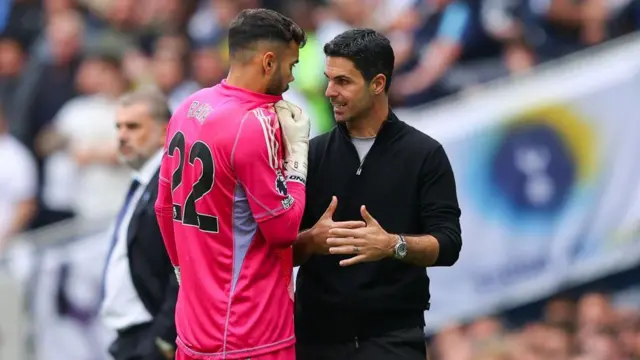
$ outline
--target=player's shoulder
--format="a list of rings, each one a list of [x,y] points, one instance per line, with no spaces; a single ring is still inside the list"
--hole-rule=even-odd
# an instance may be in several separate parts
[[[198,106],[200,104],[209,104],[209,106],[212,106],[216,99],[216,86],[204,88],[197,91],[193,93],[184,99],[178,106],[174,111],[174,115],[187,115],[191,109],[192,111],[194,106]]]
[[[279,121],[273,104],[266,104],[255,107],[245,108],[241,126],[248,131],[258,131],[275,130],[279,129]]]
[[[275,109],[275,105],[272,103],[267,103],[265,104],[261,104],[257,106],[252,106],[247,108],[247,112],[251,117],[258,118],[264,118],[268,119],[272,121],[277,119],[277,114]]]

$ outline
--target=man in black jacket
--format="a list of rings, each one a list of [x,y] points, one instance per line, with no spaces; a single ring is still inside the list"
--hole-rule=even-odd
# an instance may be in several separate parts
[[[451,266],[457,261],[461,247],[460,215],[453,172],[443,147],[434,139],[399,120],[389,107],[387,93],[390,85],[394,61],[393,51],[387,39],[369,28],[345,31],[325,45],[327,87],[326,96],[331,100],[338,125],[330,132],[313,139],[310,143],[306,207],[301,232],[294,249],[296,263],[301,265],[297,277],[296,313],[297,358],[301,360],[425,359],[424,313],[429,307],[429,280],[424,268],[432,266]]]
[[[175,308],[178,290],[178,284],[158,227],[154,206],[158,190],[158,173],[167,126],[170,116],[166,100],[161,94],[153,91],[142,91],[124,95],[116,114],[116,123],[119,141],[119,154],[122,160],[135,171],[130,188],[114,226],[105,273],[101,314],[103,323],[117,332],[117,338],[108,350],[115,360],[158,360],[173,359],[176,335],[175,322]]]

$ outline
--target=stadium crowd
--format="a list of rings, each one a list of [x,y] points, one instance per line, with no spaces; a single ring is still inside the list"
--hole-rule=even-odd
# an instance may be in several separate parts
[[[5,170],[0,176],[0,250],[14,234],[74,217],[97,221],[114,218],[129,180],[128,171],[117,162],[114,117],[118,97],[130,89],[154,85],[165,93],[172,108],[197,89],[218,83],[226,74],[227,62],[225,28],[241,8],[269,7],[289,15],[307,31],[309,39],[295,73],[297,79],[285,97],[303,107],[313,120],[313,133],[322,133],[332,126],[330,107],[325,100],[322,45],[339,33],[351,27],[372,27],[389,36],[396,51],[396,70],[390,95],[396,105],[410,107],[429,103],[458,92],[476,88],[491,80],[525,72],[537,65],[632,32],[640,27],[640,1],[634,0],[192,0],[17,0],[0,2],[0,161]],[[452,326],[433,339],[431,359],[448,360],[621,360],[640,359],[640,324],[636,313],[612,308],[606,296],[591,293],[574,304],[565,298],[551,301],[542,321],[517,330],[505,328],[497,318],[484,318],[464,326]]]
[[[569,297],[558,297],[547,302],[539,320],[514,329],[507,327],[498,317],[485,317],[464,325],[452,325],[435,336],[429,347],[431,360],[633,360],[640,359],[640,318],[637,307],[619,303],[602,293],[586,293],[575,301]]]

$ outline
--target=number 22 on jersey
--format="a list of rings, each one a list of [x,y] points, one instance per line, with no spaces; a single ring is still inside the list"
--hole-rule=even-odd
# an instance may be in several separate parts
[[[173,193],[180,186],[191,186],[190,191],[183,204],[173,204],[173,217],[174,221],[178,221],[187,226],[198,227],[201,231],[213,233],[218,233],[219,229],[218,218],[214,216],[205,214],[198,213],[196,209],[196,202],[205,195],[210,192],[214,185],[215,165],[212,153],[208,145],[201,141],[195,142],[187,154],[185,137],[182,132],[178,132],[172,137],[167,150],[168,156],[173,157],[179,157],[178,167],[172,172],[171,188]],[[194,165],[197,159],[200,161],[202,170],[199,178],[194,184],[183,184],[183,176],[185,169],[185,161],[188,161],[190,165]]]

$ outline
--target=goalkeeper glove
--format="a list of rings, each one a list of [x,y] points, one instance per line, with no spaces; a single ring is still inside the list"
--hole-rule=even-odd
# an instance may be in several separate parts
[[[281,100],[274,105],[278,116],[284,139],[285,149],[285,169],[287,172],[288,180],[298,181],[306,185],[310,128],[310,121],[309,117],[305,115],[299,107],[285,100]]]

